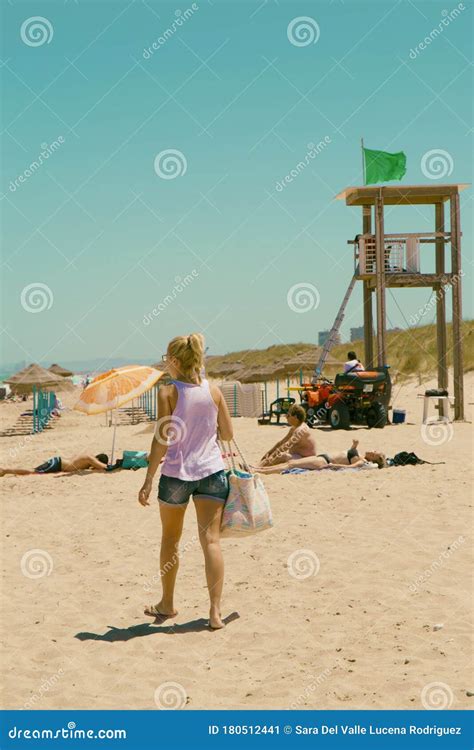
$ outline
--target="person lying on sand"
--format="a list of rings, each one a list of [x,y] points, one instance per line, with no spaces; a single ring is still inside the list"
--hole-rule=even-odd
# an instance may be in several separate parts
[[[352,447],[348,450],[340,453],[330,454],[325,453],[314,456],[290,460],[273,467],[254,467],[256,472],[264,474],[281,473],[290,469],[298,468],[312,470],[335,469],[340,469],[346,466],[357,468],[369,463],[376,463],[380,469],[386,465],[386,459],[383,453],[376,451],[367,451],[362,459],[359,455],[358,448],[359,440],[353,440]]]
[[[287,421],[291,428],[288,433],[269,450],[265,453],[260,462],[260,467],[268,467],[285,463],[291,460],[307,457],[314,457],[316,454],[316,445],[310,429],[305,423],[306,413],[303,407],[298,405],[294,405],[290,407],[287,416]]]
[[[80,454],[70,459],[64,458],[58,456],[48,459],[47,461],[33,469],[9,468],[0,468],[0,476],[11,475],[31,475],[35,474],[66,473],[72,473],[85,470],[102,471],[107,471],[108,457],[105,453],[94,456],[87,454]]]

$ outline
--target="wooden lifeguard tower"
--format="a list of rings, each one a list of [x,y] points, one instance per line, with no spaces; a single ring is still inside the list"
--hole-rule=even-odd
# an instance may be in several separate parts
[[[461,330],[462,312],[460,191],[466,188],[468,184],[412,185],[347,187],[336,198],[345,200],[347,206],[360,206],[362,210],[362,234],[348,243],[354,245],[355,280],[363,281],[363,298],[365,361],[366,367],[386,365],[386,287],[431,287],[436,295],[436,314],[438,365],[437,369],[438,387],[444,389],[448,387],[446,310],[445,289],[450,286],[452,290],[452,313],[455,420],[464,420],[463,367],[463,350]],[[434,205],[434,232],[384,234],[384,207],[400,205]],[[376,362],[374,357],[372,292],[376,295]],[[435,258],[419,251],[427,243],[435,246]],[[451,250],[450,270],[447,269],[445,247],[449,243]],[[445,206],[449,200],[449,232],[445,225]]]

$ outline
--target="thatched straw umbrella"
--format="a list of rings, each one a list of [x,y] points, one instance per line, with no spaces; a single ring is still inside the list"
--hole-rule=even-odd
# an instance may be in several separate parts
[[[22,393],[30,393],[36,388],[43,390],[54,391],[61,391],[74,389],[72,383],[64,378],[44,368],[37,364],[31,364],[5,380],[15,392]]]
[[[239,373],[244,369],[241,364],[231,363],[223,363],[212,365],[214,364],[210,363],[206,365],[206,370],[210,376],[224,376],[233,375]]]
[[[71,371],[63,367],[58,364],[53,364],[47,369],[51,372],[55,374],[65,378],[70,377],[74,375],[74,372]]]
[[[275,367],[260,366],[262,367],[258,367],[252,368],[242,373],[239,377],[242,382],[247,383],[265,382],[276,378],[276,371]]]

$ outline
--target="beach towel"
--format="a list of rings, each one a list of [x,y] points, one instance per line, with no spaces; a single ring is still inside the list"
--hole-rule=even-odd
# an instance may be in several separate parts
[[[291,469],[284,470],[280,473],[285,474],[298,474],[305,473],[312,470],[308,469],[300,468],[293,468]]]
[[[378,469],[378,465],[374,463],[369,462],[359,466],[342,465],[337,469],[323,469],[323,471],[345,471],[349,470],[352,471],[367,470]],[[316,469],[293,468],[282,471],[281,474],[298,474],[305,473],[311,471],[321,471]]]
[[[230,451],[230,459],[231,467],[227,473],[229,484],[229,493],[225,503],[221,525],[221,537],[238,537],[252,535],[273,526],[272,514],[269,499],[262,480],[251,472],[237,444],[233,442],[242,460],[244,471],[237,469],[234,461],[232,448]]]

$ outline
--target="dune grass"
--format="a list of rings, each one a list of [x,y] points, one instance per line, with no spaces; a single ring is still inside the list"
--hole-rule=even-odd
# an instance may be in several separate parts
[[[417,376],[425,379],[435,375],[437,370],[436,329],[434,325],[429,325],[388,333],[387,337],[388,363],[399,380]],[[246,368],[262,366],[278,368],[282,362],[314,348],[314,344],[299,342],[296,343],[275,345],[265,349],[243,350],[209,358],[208,371],[212,375],[213,368],[230,363],[240,363]],[[462,330],[464,349],[464,370],[468,372],[474,369],[474,321],[463,321]],[[348,349],[354,349],[362,361],[364,353],[363,340],[335,346],[331,351],[331,356],[341,361],[345,360]],[[449,367],[453,365],[452,346],[452,325],[448,324],[448,347],[447,358]]]

